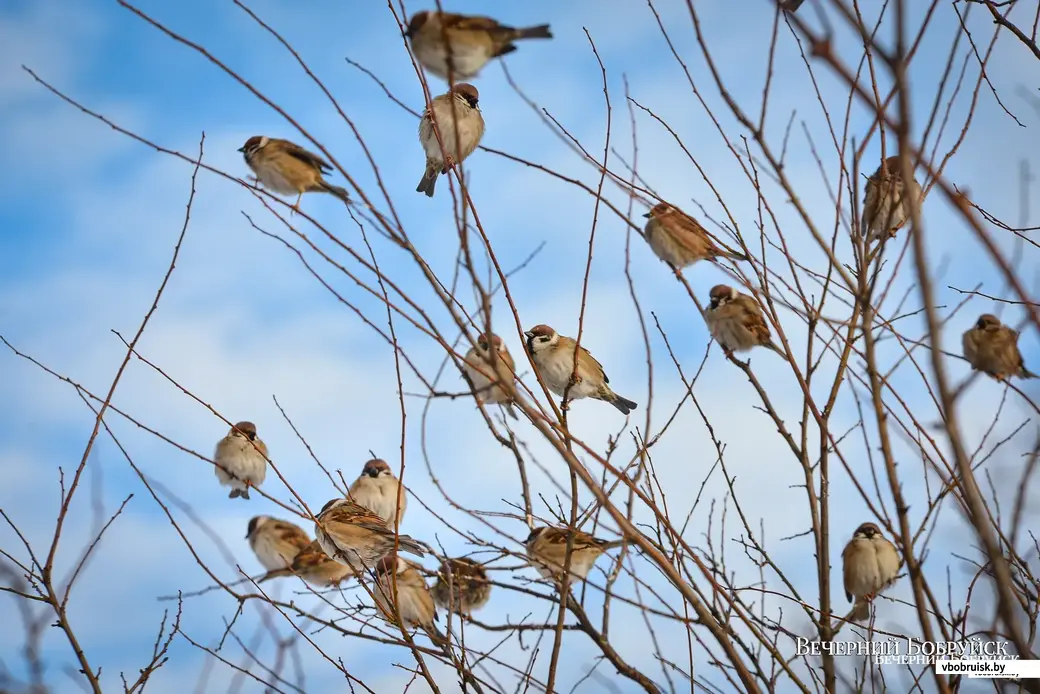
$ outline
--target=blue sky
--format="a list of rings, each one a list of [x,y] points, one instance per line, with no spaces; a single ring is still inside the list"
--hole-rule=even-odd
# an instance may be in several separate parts
[[[105,392],[125,351],[111,329],[131,336],[151,301],[181,226],[192,167],[125,138],[53,97],[18,68],[24,64],[73,98],[163,145],[192,155],[204,130],[206,163],[241,177],[248,173],[236,149],[254,133],[303,140],[281,117],[196,53],[170,40],[116,4],[17,0],[0,11],[0,130],[8,135],[0,162],[11,174],[0,193],[0,333],[19,348],[97,393]],[[228,418],[257,421],[279,470],[317,508],[334,493],[271,401],[275,394],[323,462],[351,479],[371,451],[400,461],[399,409],[392,353],[384,341],[319,285],[283,246],[251,229],[242,210],[273,232],[277,223],[245,189],[203,171],[178,266],[139,350]],[[522,43],[506,64],[520,86],[597,156],[602,152],[605,119],[600,72],[582,28],[588,29],[606,66],[613,108],[613,145],[628,158],[631,140],[622,75],[634,98],[670,123],[706,170],[748,239],[756,239],[756,197],[662,41],[652,14],[643,4],[533,1],[495,9],[506,24],[552,24],[554,41]],[[365,64],[414,109],[422,108],[422,93],[392,16],[384,4],[266,1],[249,6],[288,39],[339,100],[365,137],[411,239],[439,276],[450,280],[457,242],[445,180],[433,201],[412,192],[424,166],[414,118],[387,100],[377,86],[346,63],[346,56]],[[109,688],[144,661],[165,606],[154,597],[208,582],[110,439],[99,438],[87,474],[109,514],[131,493],[136,494],[100,546],[69,613]],[[526,327],[545,322],[574,335],[594,199],[570,186],[485,151],[469,159],[470,191],[502,265],[513,267],[544,241],[544,251],[509,284]],[[34,542],[46,542],[56,513],[58,468],[75,469],[94,420],[72,389],[4,350],[0,359],[0,505]],[[777,541],[805,529],[807,518],[799,471],[742,375],[714,350],[697,387],[746,506],[763,519],[776,556],[807,596],[815,596],[808,543]],[[375,180],[348,128],[284,49],[232,3],[189,0],[170,6],[149,2],[141,8],[213,53],[301,121],[370,192]],[[1037,117],[1013,92],[1018,84],[1035,87],[1035,62],[1018,44],[999,42],[988,71],[1003,99],[1028,127],[1017,127],[983,86],[971,129],[946,173],[985,208],[1016,221],[1018,159],[1035,152]],[[199,553],[227,578],[259,567],[242,537],[249,516],[277,510],[269,502],[232,503],[204,464],[114,416],[107,419],[144,473],[186,501],[223,542],[232,560],[198,526],[178,515]],[[603,362],[617,391],[645,405],[648,384],[642,342],[624,278],[626,226],[613,215],[601,216],[582,342]],[[515,463],[483,428],[469,400],[438,400],[431,409],[426,448],[439,482],[464,506],[494,512],[519,499]],[[833,182],[837,161],[793,37],[781,26],[766,136],[777,149],[793,109],[797,111],[785,171],[823,230],[833,225],[834,208],[820,180],[803,131],[810,132]],[[496,61],[477,80],[488,128],[484,143],[596,185],[597,172],[569,150],[512,91]],[[738,17],[721,3],[702,3],[702,22],[715,60],[735,100],[758,114],[773,16],[770,3],[755,1]],[[186,446],[207,454],[226,426],[140,362],[131,362],[114,403]],[[932,194],[924,209],[940,304],[952,306],[962,298],[946,285],[1004,295],[1004,288],[946,202]],[[709,338],[684,291],[638,237],[632,237],[631,266],[642,306],[659,317],[685,369],[696,369]],[[637,115],[640,173],[666,200],[724,218],[714,194],[667,132],[641,112]],[[687,509],[716,454],[696,410],[688,402],[653,454],[673,507]],[[910,73],[917,135],[934,96],[957,20],[945,6],[936,17]],[[391,664],[412,662],[406,651],[332,638],[327,642],[375,691],[401,691],[409,675]],[[735,143],[743,133],[726,113],[695,42],[683,2],[658,7],[700,90]],[[411,398],[405,454],[411,490],[462,527],[474,527],[437,494],[423,461],[419,438],[422,400]],[[236,608],[227,596],[213,594],[187,603],[183,629],[199,642],[212,644]],[[799,421],[801,404],[791,376],[772,355],[753,355],[753,366],[788,423]],[[180,692],[201,673],[207,657],[178,638],[151,691]],[[833,585],[840,596],[837,554],[866,509],[846,479],[836,479]],[[662,341],[654,334],[654,427],[660,427],[682,395]],[[425,306],[435,300],[411,261],[389,242],[373,240],[381,265]],[[585,440],[601,446],[623,423],[609,407],[584,402],[573,409],[572,424]],[[790,204],[773,188],[770,200],[796,256],[821,269],[821,256]],[[363,254],[358,232],[335,199],[309,195],[303,207]],[[68,567],[91,529],[90,493],[84,489],[75,503],[58,565]],[[995,383],[977,382],[965,426],[971,440],[979,440],[1003,391]],[[398,321],[402,343],[430,377],[444,356],[437,345]],[[587,639],[569,633],[561,684],[569,689],[596,655]],[[44,637],[48,681],[62,689],[72,654],[54,630]],[[621,654],[659,675],[643,632],[633,627],[613,634]],[[327,266],[318,266],[334,287],[382,326],[381,305]],[[340,674],[305,649],[306,691],[342,687]],[[532,606],[504,595],[481,616],[487,623],[521,618]],[[905,368],[896,374],[912,408],[931,413],[921,378]],[[842,113],[845,92],[823,66],[813,64],[831,115]],[[991,303],[976,298],[943,336],[947,348],[956,352],[961,330]],[[699,266],[686,275],[700,297],[725,276],[715,267]],[[420,537],[439,524],[414,501],[403,529]],[[0,658],[18,672],[18,633],[0,633]],[[942,142],[948,147],[957,136],[969,101],[962,94]],[[835,431],[856,421],[854,400],[848,394],[839,400]],[[531,450],[560,480],[563,464],[541,443]],[[710,511],[697,509],[687,539],[701,544]],[[912,453],[904,448],[908,494],[922,487]],[[993,438],[1010,431],[1027,415],[1013,403]],[[886,604],[882,618],[910,629],[914,623],[898,605]],[[442,526],[435,536],[453,553],[473,550]],[[224,691],[234,673],[217,664],[208,691]],[[551,496],[556,487],[531,465],[534,490]],[[849,130],[861,141],[869,118],[856,107]],[[855,62],[856,40],[839,33],[838,52]],[[239,623],[247,638],[260,621],[254,604]],[[1035,334],[1021,340],[1028,362],[1040,362]],[[732,559],[750,584],[758,575],[731,546]],[[804,326],[791,315],[791,345],[805,346]],[[508,520],[497,527],[521,541],[527,528]],[[0,624],[17,617],[14,603],[0,599]],[[1019,460],[1009,451],[991,464],[1013,472]],[[283,500],[289,495],[272,473],[265,489]],[[974,17],[976,42],[988,40],[989,22]],[[486,12],[483,2],[458,2],[452,11]],[[356,264],[321,238],[316,243],[356,270]],[[706,488],[721,500],[725,487],[717,473]],[[608,186],[610,200],[625,210],[628,198]],[[891,364],[900,354],[890,340],[881,357]],[[864,161],[876,162],[881,146],[874,138]],[[441,384],[456,391],[463,383],[450,373]],[[913,286],[905,264],[896,289]],[[852,445],[849,458],[866,466],[865,454]],[[959,521],[949,512],[943,532],[954,533]],[[638,613],[618,608],[621,619],[639,623]],[[519,360],[519,337],[503,330]],[[12,548],[12,533],[3,528],[0,547]],[[497,634],[466,635],[493,644]],[[511,643],[505,656],[527,658]],[[471,291],[457,296],[472,310]],[[404,390],[421,389],[413,375]]]

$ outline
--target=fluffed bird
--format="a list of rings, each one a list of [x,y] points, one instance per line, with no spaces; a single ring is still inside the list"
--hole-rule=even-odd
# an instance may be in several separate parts
[[[922,188],[913,177],[908,184],[904,184],[900,157],[897,155],[886,159],[866,181],[862,217],[862,231],[867,234],[870,241],[891,237],[910,219],[912,200],[919,206],[922,200]]]
[[[498,335],[491,334],[489,339],[486,335],[480,334],[476,343],[467,353],[464,358],[465,372],[471,383],[475,394],[480,403],[489,403],[500,404],[514,419],[518,418],[512,404],[515,397],[515,388],[513,384],[515,376],[515,363],[504,342]]]
[[[420,11],[412,16],[405,34],[410,41],[413,53],[426,70],[444,79],[449,80],[449,69],[454,80],[467,80],[476,76],[490,59],[516,51],[514,41],[533,38],[552,39],[548,24],[518,29],[504,25],[489,17],[464,15],[442,12]]]
[[[221,485],[233,487],[228,498],[240,497],[249,500],[249,487],[257,487],[262,484],[266,476],[268,450],[265,444],[257,435],[256,425],[251,422],[243,421],[234,425],[228,434],[218,442],[214,453],[215,473]]]
[[[770,331],[761,307],[754,297],[741,293],[734,288],[720,283],[710,290],[710,303],[705,313],[705,319],[710,335],[728,352],[744,352],[758,346],[766,347],[785,357],[784,351],[772,342]]]
[[[465,616],[469,616],[488,602],[492,587],[485,570],[482,565],[470,558],[462,557],[445,559],[440,566],[437,579],[431,591],[436,604],[443,609]]]
[[[329,501],[316,517],[315,534],[322,549],[329,557],[350,567],[357,572],[373,568],[378,561],[394,550],[395,534],[379,515],[349,499],[338,498]],[[399,550],[423,557],[427,548],[409,536],[401,534],[397,537]]]
[[[867,522],[859,526],[851,539],[842,552],[844,585],[846,597],[853,605],[853,619],[860,622],[868,620],[870,615],[870,603],[878,592],[888,587],[897,577],[901,563],[898,552],[894,544],[884,537],[880,529],[876,524]]]
[[[575,373],[575,339],[561,336],[549,326],[541,324],[526,332],[527,348],[538,371],[551,391],[561,397],[566,392],[568,398],[575,400],[588,397],[608,402],[624,414],[628,414],[637,407],[636,403],[617,394],[610,388],[608,379],[601,364],[583,347],[579,347],[577,354],[578,369]]]
[[[310,544],[311,540],[303,529],[293,523],[263,515],[252,517],[248,524],[246,538],[261,564],[268,572],[290,567],[298,553]]]
[[[530,563],[542,577],[549,579],[559,579],[564,569],[568,536],[573,536],[570,565],[570,573],[579,579],[584,580],[599,557],[606,551],[629,543],[625,540],[606,541],[595,537],[586,532],[560,527],[543,526],[532,530],[526,542],[526,552]]]
[[[975,370],[980,370],[998,380],[1005,380],[1012,376],[1023,378],[1034,378],[1038,376],[1026,369],[1023,358],[1018,347],[1019,333],[1010,327],[1003,325],[997,317],[991,314],[982,314],[971,329],[962,334],[963,355]]]
[[[350,201],[347,190],[326,181],[323,176],[332,172],[332,166],[321,157],[289,141],[265,136],[252,136],[238,151],[243,153],[247,164],[256,176],[256,180],[266,188],[283,195],[298,194],[297,200],[291,209],[298,212],[302,194],[308,192],[322,192],[331,194],[346,203]]]
[[[665,202],[660,202],[643,216],[648,219],[644,229],[644,238],[657,257],[669,264],[676,272],[701,260],[715,261],[719,257],[735,260],[748,260],[746,255],[722,249],[701,224],[681,210]]]
[[[398,613],[405,628],[421,627],[435,632],[434,623],[437,617],[434,601],[416,564],[394,555],[389,555],[380,560],[375,568],[376,582],[372,590],[375,605],[386,621],[396,625]]]
[[[419,127],[419,138],[426,155],[425,174],[415,190],[433,198],[437,176],[446,172],[455,164],[461,163],[476,149],[484,134],[485,124],[478,105],[479,97],[476,87],[467,83],[460,83],[453,86],[450,91],[433,99],[429,108],[424,111]],[[441,141],[437,139],[434,123],[440,134]]]
[[[407,508],[407,496],[390,466],[383,459],[373,459],[366,462],[360,475],[350,486],[349,495],[354,501],[377,514],[388,524],[396,517],[395,523],[399,526]]]

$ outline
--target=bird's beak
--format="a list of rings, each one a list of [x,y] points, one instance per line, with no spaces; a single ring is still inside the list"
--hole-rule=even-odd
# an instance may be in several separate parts
[[[367,473],[369,477],[376,478],[379,476],[379,471],[375,470],[371,470],[367,472]]]
[[[644,218],[649,218],[653,215],[652,214],[651,212],[647,212],[647,213],[641,216]]]
[[[244,536],[244,539],[248,539],[249,535],[248,531],[246,536]]]
[[[529,339],[533,337],[533,332],[531,331],[527,331],[524,333],[525,337],[526,337]]]
[[[237,151],[241,153],[244,153],[245,149],[245,146],[242,147],[237,150]]]

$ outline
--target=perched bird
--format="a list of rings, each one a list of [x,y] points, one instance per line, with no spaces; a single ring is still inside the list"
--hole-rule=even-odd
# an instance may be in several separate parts
[[[710,290],[710,304],[704,315],[710,334],[727,352],[743,352],[758,346],[766,347],[787,358],[783,351],[771,341],[771,335],[761,307],[754,297],[738,292],[735,288],[720,284]]]
[[[349,496],[354,501],[377,514],[388,524],[396,517],[395,523],[399,526],[407,508],[407,497],[404,490],[388,464],[382,459],[374,459],[365,463],[362,472],[349,488]]]
[[[962,334],[963,355],[975,370],[980,370],[998,380],[1005,380],[1013,375],[1022,378],[1036,378],[1037,375],[1027,370],[1017,344],[1020,333],[1003,324],[995,315],[983,314],[971,329]]]
[[[249,488],[261,486],[266,476],[268,450],[263,441],[258,438],[256,427],[252,422],[243,421],[234,425],[228,434],[218,442],[214,455],[215,473],[221,485],[233,487],[228,498],[242,497],[249,500]]]
[[[570,565],[570,574],[584,581],[596,561],[604,552],[627,544],[626,540],[608,541],[596,538],[587,533],[562,527],[550,527],[544,526],[532,530],[526,542],[526,551],[531,564],[544,578],[551,579],[557,578],[563,573],[568,535],[573,536]]]
[[[900,157],[898,155],[885,159],[877,170],[867,180],[863,205],[861,232],[866,233],[871,241],[891,237],[910,219],[911,209],[909,204],[912,199],[919,206],[922,200],[922,190],[920,184],[912,177],[908,185],[903,181]]]
[[[287,140],[257,136],[252,136],[238,151],[243,153],[246,163],[255,174],[257,181],[270,190],[283,195],[298,194],[293,210],[298,211],[302,194],[308,192],[321,192],[330,193],[345,202],[350,200],[346,189],[330,184],[322,176],[332,172],[332,166],[319,156]]]
[[[429,630],[434,630],[434,622],[437,616],[433,598],[417,565],[394,555],[388,555],[378,562],[375,569],[376,583],[372,590],[376,607],[388,622],[396,625],[398,612],[405,628],[422,627]]]
[[[437,580],[432,589],[433,599],[440,608],[462,615],[468,616],[485,605],[489,599],[491,591],[491,584],[484,568],[472,558],[446,558],[440,567]]]
[[[395,536],[382,517],[349,499],[338,498],[329,501],[316,517],[315,534],[322,549],[329,557],[352,568],[357,572],[374,567],[379,560],[394,550]],[[427,548],[409,536],[401,534],[397,538],[399,550],[423,557]]]
[[[310,585],[317,587],[332,587],[355,575],[351,568],[332,559],[323,550],[316,539],[297,554],[292,563],[290,570]]]
[[[884,536],[876,524],[867,522],[859,526],[842,552],[844,583],[846,598],[854,604],[852,618],[857,621],[867,621],[870,615],[870,603],[878,592],[888,587],[897,577],[901,562],[896,547]]]
[[[446,94],[435,97],[424,112],[419,125],[419,138],[426,155],[426,170],[416,190],[433,198],[437,175],[449,172],[450,167],[465,160],[476,148],[483,137],[485,126],[478,104],[479,95],[476,87],[467,83],[455,84]],[[438,141],[434,123],[441,139]]]
[[[588,397],[608,402],[626,415],[637,407],[636,403],[617,394],[610,388],[608,379],[601,364],[583,347],[579,347],[577,355],[578,367],[575,374],[575,339],[561,336],[549,326],[541,324],[526,332],[527,348],[538,371],[551,391],[562,396],[567,392],[567,397],[575,400]]]
[[[714,260],[721,257],[736,260],[748,260],[746,255],[722,249],[710,236],[702,225],[679,209],[661,201],[643,216],[648,219],[644,229],[644,237],[655,254],[662,260],[671,265],[676,272],[701,260]]]
[[[516,51],[515,40],[535,38],[552,39],[548,24],[519,29],[504,25],[491,18],[480,16],[470,16],[441,12],[421,11],[413,15],[405,35],[410,41],[413,53],[426,70],[448,81],[450,72],[453,80],[467,80],[476,76],[489,60]]]
[[[515,396],[515,390],[513,383],[515,376],[515,363],[504,342],[498,335],[490,334],[490,341],[486,335],[480,334],[476,343],[467,353],[464,358],[466,375],[469,379],[479,402],[500,404],[516,420],[516,412],[512,406]]]
[[[780,7],[784,10],[788,12],[793,13],[800,7],[804,0],[784,0],[780,2]]]
[[[299,552],[310,544],[311,540],[303,529],[290,522],[261,515],[253,518],[249,521],[246,538],[261,564],[268,572],[289,567]]]

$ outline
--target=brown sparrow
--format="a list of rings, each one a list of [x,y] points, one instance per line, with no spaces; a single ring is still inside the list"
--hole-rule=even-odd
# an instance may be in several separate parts
[[[379,560],[394,550],[395,535],[381,516],[348,499],[338,498],[329,501],[316,517],[315,533],[322,550],[331,558],[352,568],[357,572],[374,567]],[[427,549],[420,543],[407,535],[398,535],[399,550],[423,557]]]
[[[990,314],[982,314],[972,328],[965,332],[962,337],[963,354],[974,369],[983,371],[997,380],[1005,380],[1011,376],[1017,376],[1021,378],[1037,378],[1035,374],[1026,369],[1023,358],[1017,346],[1019,333],[1010,327],[1003,325],[998,318]]]
[[[331,559],[322,549],[316,539],[299,552],[293,560],[290,568],[292,572],[309,584],[316,587],[332,587],[353,576],[354,572],[351,568]]]
[[[396,523],[399,527],[407,506],[407,496],[389,465],[381,459],[374,459],[365,463],[362,473],[349,487],[349,496],[354,501],[377,514],[388,524],[396,517]]]
[[[375,568],[376,582],[372,590],[376,607],[385,619],[392,624],[396,624],[398,611],[405,628],[421,627],[432,630],[437,616],[433,598],[428,589],[417,564],[393,555],[388,555],[379,561]],[[399,610],[394,609],[395,604]],[[396,582],[396,594],[394,587]]]
[[[897,577],[901,562],[896,548],[892,542],[885,538],[877,525],[869,522],[859,526],[842,552],[845,595],[847,599],[854,604],[852,618],[857,621],[867,621],[870,615],[870,603],[879,592],[889,586]]]
[[[735,288],[720,284],[710,290],[710,304],[704,316],[710,333],[726,352],[743,352],[758,346],[766,347],[787,358],[783,351],[771,341],[770,332],[761,307],[754,297],[738,292]]]
[[[492,587],[485,570],[480,564],[472,559],[464,558],[447,559],[442,563],[438,573],[438,578],[431,591],[434,600],[440,608],[465,616],[469,616],[488,602]]]
[[[214,455],[215,473],[221,485],[233,487],[228,498],[242,497],[249,500],[249,487],[256,487],[262,484],[266,476],[268,450],[263,441],[258,438],[256,427],[252,422],[243,421],[234,425],[228,434],[218,442]]]
[[[648,219],[644,231],[644,237],[655,254],[678,271],[701,260],[714,260],[720,257],[735,260],[748,260],[744,254],[724,250],[712,239],[702,225],[682,211],[665,202],[660,202],[643,216]]]
[[[435,97],[424,112],[419,125],[419,138],[426,155],[426,170],[416,190],[433,198],[437,175],[448,172],[451,166],[462,162],[476,149],[484,134],[485,124],[478,106],[479,95],[476,87],[467,83],[460,83],[453,86],[448,93]],[[442,141],[438,141],[433,122],[435,122]]]
[[[500,24],[496,20],[481,16],[470,16],[440,12],[421,11],[412,16],[405,35],[410,41],[413,53],[426,70],[444,79],[449,80],[449,70],[455,80],[467,80],[476,76],[489,60],[516,51],[515,40],[537,38],[552,39],[548,24],[518,29]]]
[[[246,538],[261,564],[268,572],[289,567],[298,553],[312,542],[305,531],[293,523],[262,515],[254,517],[249,521]]]
[[[302,194],[306,192],[323,192],[332,194],[345,202],[349,202],[348,192],[344,188],[330,184],[322,176],[332,172],[332,166],[319,156],[287,140],[257,136],[252,136],[238,151],[243,153],[246,163],[255,174],[258,182],[274,192],[285,195],[298,194],[293,210],[298,211]]]
[[[896,232],[910,219],[911,209],[908,203],[913,199],[919,206],[923,198],[920,184],[913,177],[907,186],[903,182],[900,156],[887,158],[868,179],[866,183],[861,227],[863,232],[868,234],[868,240],[872,241],[895,236]]]
[[[492,334],[489,340],[486,335],[480,334],[476,343],[467,353],[464,358],[464,368],[479,402],[500,404],[516,420],[517,416],[512,404],[515,396],[515,389],[513,385],[515,370],[515,363],[504,342],[499,336]]]
[[[596,538],[586,532],[560,527],[540,527],[532,530],[526,542],[526,551],[531,564],[544,578],[555,579],[561,575],[564,567],[568,535],[573,535],[570,568],[571,575],[584,580],[596,561],[604,552],[628,544],[625,540],[608,541]]]
[[[562,396],[567,392],[567,397],[575,400],[588,397],[608,402],[626,415],[637,407],[636,403],[613,392],[602,366],[584,347],[580,347],[577,355],[578,367],[575,374],[575,339],[558,335],[554,329],[544,324],[537,326],[526,332],[527,348],[538,371],[551,391]]]

